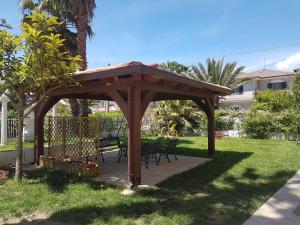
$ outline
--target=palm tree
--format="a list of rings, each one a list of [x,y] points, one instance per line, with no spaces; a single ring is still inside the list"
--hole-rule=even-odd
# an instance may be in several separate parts
[[[199,62],[198,65],[193,65],[191,70],[189,74],[189,77],[193,79],[212,83],[224,86],[231,88],[234,88],[239,82],[236,78],[237,75],[242,72],[245,67],[243,66],[237,67],[237,62],[227,63],[224,66],[224,59],[217,60],[209,58],[208,58],[206,62],[206,66]]]
[[[183,75],[187,74],[188,70],[188,67],[186,65],[178,63],[177,61],[168,61],[164,63],[163,63],[160,65],[159,66],[160,69],[171,72]]]
[[[154,117],[158,123],[161,129],[161,135],[169,135],[174,136],[183,135],[183,131],[189,131],[194,133],[196,130],[200,128],[201,122],[201,114],[195,105],[191,101],[183,100],[179,100],[175,101],[161,101],[158,106],[154,110]]]
[[[86,70],[87,68],[86,46],[87,36],[91,37],[93,34],[91,27],[91,22],[94,16],[94,11],[96,7],[95,0],[21,0],[20,5],[24,12],[33,10],[41,11],[45,11],[50,14],[59,18],[64,23],[64,29],[60,32],[62,32],[65,39],[70,40],[65,43],[70,44],[69,49],[71,51],[75,54],[79,53],[81,59],[80,70]],[[71,100],[70,103],[73,114],[79,114],[78,109],[80,104],[81,117],[82,116],[87,116],[89,112],[89,109],[87,100],[80,100],[80,103],[76,100]],[[74,26],[77,30],[76,36],[72,35],[75,34],[67,28]],[[74,49],[74,45],[72,45],[76,39],[76,49]]]
[[[188,77],[193,79],[211,83],[232,88],[236,87],[240,82],[240,81],[236,79],[237,75],[242,72],[245,67],[243,66],[237,67],[237,63],[235,62],[228,63],[224,64],[224,59],[216,60],[212,58],[208,58],[206,62],[206,66],[199,62],[198,65],[192,65],[191,70],[188,75]],[[217,98],[216,101],[216,107],[218,107],[221,98]]]
[[[81,57],[82,61],[81,60],[80,70],[86,70],[87,68],[86,45],[86,43],[88,35],[92,34],[90,27],[91,22],[94,16],[94,11],[96,7],[96,5],[95,0],[64,0],[65,4],[65,10],[68,11],[69,9],[71,16],[72,14],[77,30],[77,41],[79,53]],[[90,111],[88,106],[88,102],[85,98],[84,100],[80,100],[81,104],[81,116],[88,116],[88,115]]]

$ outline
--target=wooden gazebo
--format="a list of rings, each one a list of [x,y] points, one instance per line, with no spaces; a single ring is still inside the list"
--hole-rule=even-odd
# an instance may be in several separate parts
[[[138,62],[131,62],[131,63],[79,72],[75,76],[75,80],[80,84],[70,87],[60,88],[48,93],[49,98],[38,106],[35,111],[35,158],[38,162],[39,156],[44,153],[44,128],[43,126],[45,114],[61,99],[65,98],[105,100],[115,101],[118,105],[124,114],[128,124],[128,178],[130,183],[134,186],[141,184],[141,120],[150,102],[164,100],[192,100],[206,113],[208,120],[208,154],[213,155],[215,150],[214,129],[214,111],[216,98],[230,94],[232,90],[228,88],[204,82],[194,80],[172,73],[161,70],[154,66],[148,66]]]

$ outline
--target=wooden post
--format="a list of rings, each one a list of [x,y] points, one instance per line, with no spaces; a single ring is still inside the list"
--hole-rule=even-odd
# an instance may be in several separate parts
[[[128,89],[128,103],[129,107],[128,130],[128,171],[129,181],[131,186],[136,186],[141,184],[141,89],[134,87]]]
[[[44,126],[43,128],[44,122],[44,117],[48,110],[55,104],[59,101],[59,98],[53,98],[50,98],[37,106],[35,109],[34,113],[34,160],[37,165],[39,164],[39,160],[40,156],[44,154]]]
[[[214,107],[211,107],[213,108],[209,111],[211,112],[207,114],[208,124],[207,130],[208,134],[208,155],[211,156],[214,154],[215,150],[215,138],[214,134],[215,128],[215,122]]]
[[[215,103],[215,98],[211,98],[209,99],[205,99],[203,102],[202,99],[194,99],[194,102],[198,105],[200,109],[204,111],[207,117],[208,123],[207,129],[208,141],[208,155],[211,156],[214,154],[215,150],[215,138],[214,134],[215,126],[215,107],[214,109]]]
[[[44,117],[42,117],[37,113],[35,113],[35,118],[34,128],[35,126],[34,133],[34,145],[35,155],[34,160],[36,165],[39,165],[39,159],[41,155],[44,155],[44,128],[43,130]]]

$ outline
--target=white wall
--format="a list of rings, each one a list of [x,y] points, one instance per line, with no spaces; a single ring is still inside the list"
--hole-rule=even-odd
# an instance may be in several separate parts
[[[9,164],[14,165],[15,163],[16,158],[17,154],[16,150],[11,150],[9,151],[0,151],[0,167],[10,166],[9,165]],[[27,149],[23,151],[23,164],[29,164],[34,162],[34,150],[32,149]],[[45,153],[47,153],[47,147],[45,147]]]

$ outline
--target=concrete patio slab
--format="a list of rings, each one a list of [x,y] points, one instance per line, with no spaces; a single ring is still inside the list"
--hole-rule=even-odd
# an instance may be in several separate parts
[[[280,189],[263,205],[242,225],[300,225],[300,171],[299,171]]]
[[[175,160],[174,156],[171,155],[170,158],[171,162],[170,163],[165,159],[162,158],[157,167],[154,159],[149,159],[148,169],[146,169],[144,162],[141,162],[142,168],[142,184],[149,185],[154,185],[159,183],[176,174],[178,174],[203,164],[207,162],[212,159],[195,157],[185,156],[177,156],[178,160]],[[123,159],[120,163],[117,160],[117,150],[112,152],[105,152],[104,155],[105,163],[100,162],[100,173],[101,175],[94,179],[99,181],[103,181],[112,184],[120,186],[128,186],[128,181],[127,160]]]

